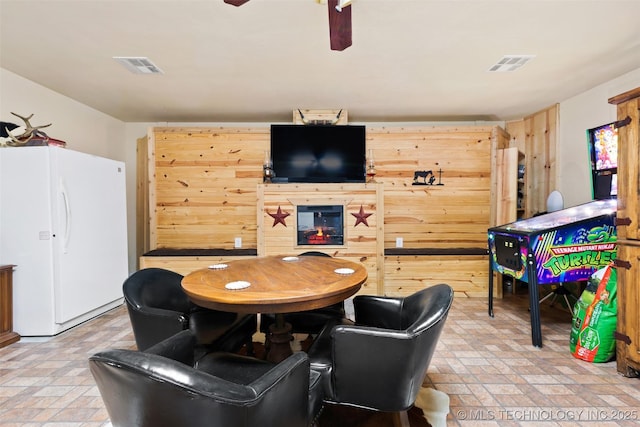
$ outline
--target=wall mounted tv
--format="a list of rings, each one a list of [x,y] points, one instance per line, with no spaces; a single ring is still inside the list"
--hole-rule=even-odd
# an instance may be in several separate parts
[[[587,130],[587,135],[589,147],[592,173],[592,188],[593,198],[598,200],[603,199],[615,198],[617,194],[617,168],[618,130],[615,122],[603,125]]]
[[[271,182],[278,183],[296,182],[301,183],[363,183],[366,179],[365,173],[366,153],[366,135],[365,126],[351,125],[279,125],[273,124],[271,128],[271,155],[275,177]]]

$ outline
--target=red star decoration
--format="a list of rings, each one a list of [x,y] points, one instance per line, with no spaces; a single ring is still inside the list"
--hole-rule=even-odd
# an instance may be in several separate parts
[[[273,214],[267,212],[269,216],[270,216],[275,219],[274,220],[272,227],[274,227],[279,223],[283,224],[286,228],[285,218],[291,214],[287,212],[282,212],[281,208],[279,205],[278,208],[277,213]]]
[[[356,219],[355,225],[354,226],[355,228],[358,224],[362,223],[368,227],[369,227],[367,220],[368,217],[372,215],[372,213],[365,213],[363,209],[363,208],[362,204],[359,211],[359,213],[351,213]]]

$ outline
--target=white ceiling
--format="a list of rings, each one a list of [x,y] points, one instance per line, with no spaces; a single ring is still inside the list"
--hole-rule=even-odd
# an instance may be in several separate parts
[[[640,0],[464,0],[353,0],[353,45],[342,52],[329,50],[327,6],[312,0],[252,0],[238,8],[217,0],[67,0],[0,0],[0,63],[1,67],[126,122],[262,122],[291,121],[293,108],[346,109],[352,122],[382,121],[505,120],[520,118],[640,67]],[[161,75],[134,75],[111,58],[116,56],[146,56],[165,72]],[[524,67],[512,73],[491,73],[486,71],[504,55],[537,55]]]

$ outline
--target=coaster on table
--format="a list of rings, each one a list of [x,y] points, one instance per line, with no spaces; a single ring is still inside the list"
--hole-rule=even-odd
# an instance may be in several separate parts
[[[250,286],[250,283],[246,281],[236,281],[228,283],[225,286],[226,289],[233,290],[237,290],[246,288]]]
[[[342,275],[349,275],[355,272],[354,271],[354,270],[350,268],[339,268],[333,271],[336,273]]]
[[[281,259],[284,260],[282,261],[289,262],[298,261],[299,258],[295,256],[288,256]]]
[[[214,264],[209,266],[209,270],[210,269],[218,270],[225,269],[229,266],[226,264]]]

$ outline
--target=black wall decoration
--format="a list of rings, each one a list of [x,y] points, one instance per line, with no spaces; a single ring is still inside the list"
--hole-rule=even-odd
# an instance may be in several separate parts
[[[441,186],[444,185],[441,180],[442,176],[442,168],[437,171],[438,175],[437,181],[439,183],[435,184],[436,178],[432,170],[427,170],[415,171],[414,174],[413,181],[412,185],[435,185]]]

